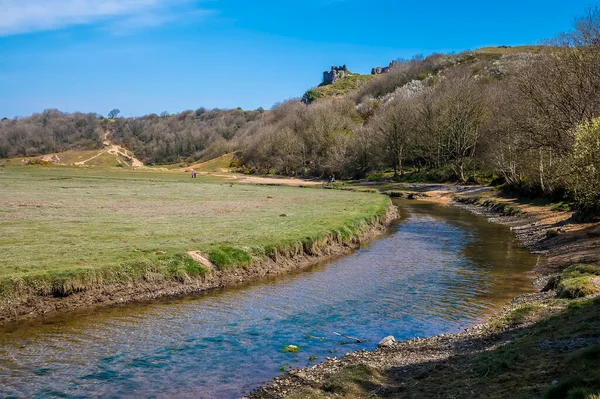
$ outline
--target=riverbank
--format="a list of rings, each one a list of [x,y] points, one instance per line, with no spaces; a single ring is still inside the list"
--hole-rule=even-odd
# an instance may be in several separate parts
[[[292,370],[285,375],[274,379],[272,383],[252,393],[250,398],[259,398],[464,397],[519,398],[544,396],[550,398],[595,398],[600,392],[600,375],[596,366],[600,360],[600,301],[597,296],[600,286],[600,266],[600,228],[597,224],[580,224],[572,222],[570,212],[520,203],[518,199],[499,198],[485,188],[448,188],[438,186],[412,186],[413,199],[417,193],[426,195],[428,200],[453,205],[491,218],[493,222],[507,224],[526,247],[547,257],[548,261],[537,268],[534,283],[540,292],[516,298],[489,321],[460,333],[392,343],[371,352],[354,352],[308,368]]]
[[[16,168],[3,171],[0,175],[4,188],[0,200],[0,211],[5,218],[0,233],[0,325],[53,313],[199,292],[218,287],[227,287],[271,275],[278,275],[307,267],[330,257],[350,252],[362,242],[381,234],[397,214],[389,199],[372,193],[349,193],[309,188],[239,185],[210,178],[190,179],[186,176],[148,171],[93,171],[64,168]]]
[[[126,281],[122,283],[104,284],[64,296],[38,295],[6,300],[0,304],[0,326],[14,321],[34,318],[58,312],[66,312],[81,308],[106,306],[199,293],[210,289],[231,287],[266,277],[276,276],[307,268],[323,261],[347,254],[359,247],[362,242],[372,240],[384,232],[391,221],[397,218],[395,207],[390,206],[383,217],[373,217],[365,219],[365,230],[344,239],[331,235],[321,239],[318,245],[289,253],[286,248],[274,249],[275,256],[261,258],[242,267],[224,270],[213,266],[210,272],[198,278],[187,276],[182,279],[171,280],[166,276],[155,276],[137,281]]]

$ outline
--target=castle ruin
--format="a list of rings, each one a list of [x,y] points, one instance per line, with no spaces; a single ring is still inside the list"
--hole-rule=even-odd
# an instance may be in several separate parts
[[[386,67],[382,67],[378,66],[379,67],[372,68],[371,73],[372,75],[376,75],[388,73],[390,72],[392,68],[398,65],[398,61],[394,60]]]
[[[341,66],[332,66],[330,71],[323,71],[323,84],[325,85],[332,84],[342,78],[346,77],[348,73],[348,69],[346,65]]]

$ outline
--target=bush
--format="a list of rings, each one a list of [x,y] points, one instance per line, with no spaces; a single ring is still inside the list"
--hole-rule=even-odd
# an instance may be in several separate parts
[[[595,118],[589,122],[579,125],[575,132],[575,142],[571,156],[571,160],[573,167],[573,179],[569,185],[574,197],[577,208],[585,212],[595,212],[600,211],[600,118]]]

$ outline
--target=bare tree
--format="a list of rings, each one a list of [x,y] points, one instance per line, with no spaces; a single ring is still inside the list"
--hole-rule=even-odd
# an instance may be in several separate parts
[[[380,146],[386,165],[394,168],[394,177],[404,174],[404,162],[411,137],[416,131],[417,125],[417,111],[414,100],[403,98],[397,98],[392,101],[383,108],[382,112],[378,113],[372,122],[372,126],[376,139]]]

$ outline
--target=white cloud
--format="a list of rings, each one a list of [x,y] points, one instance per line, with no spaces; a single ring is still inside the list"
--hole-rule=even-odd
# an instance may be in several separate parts
[[[173,21],[179,16],[191,11],[198,11],[194,0],[0,0],[0,36],[6,36],[30,32],[52,30],[75,25],[103,23],[109,23],[115,25],[120,21],[138,21],[138,28],[156,26]]]

